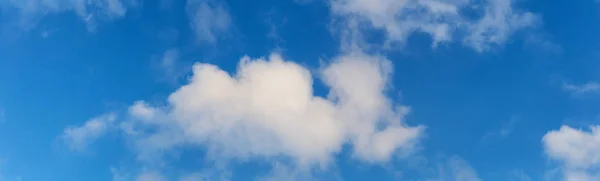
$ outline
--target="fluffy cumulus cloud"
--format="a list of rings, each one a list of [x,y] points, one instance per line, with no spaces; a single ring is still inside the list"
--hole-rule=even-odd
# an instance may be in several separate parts
[[[104,135],[112,126],[112,124],[116,118],[114,114],[108,114],[91,119],[80,126],[69,127],[65,129],[61,137],[69,147],[71,149],[75,151],[83,151],[88,145],[96,140],[100,137]]]
[[[387,96],[389,77],[392,73],[389,60],[383,57],[366,55],[361,53],[352,53],[334,59],[330,65],[321,68],[315,73],[296,63],[285,60],[275,53],[266,58],[253,59],[248,57],[241,58],[236,74],[231,74],[214,65],[198,63],[193,66],[193,74],[188,83],[171,94],[163,104],[150,104],[144,101],[138,101],[129,107],[127,118],[113,123],[114,116],[102,116],[91,120],[79,127],[66,128],[63,137],[74,149],[81,149],[100,136],[109,128],[120,129],[126,139],[131,141],[140,161],[149,165],[158,159],[166,152],[183,147],[201,147],[207,149],[207,157],[227,164],[228,161],[243,161],[249,159],[277,160],[284,158],[285,163],[273,166],[286,172],[274,170],[273,175],[264,179],[275,177],[281,173],[293,173],[299,177],[304,173],[315,168],[326,169],[345,145],[349,146],[352,157],[366,163],[384,163],[396,157],[401,157],[413,152],[424,130],[424,126],[409,126],[403,121],[410,108],[398,104]],[[330,90],[327,97],[316,96],[313,87],[315,77],[319,77]]]
[[[589,131],[576,129],[568,126],[562,126],[559,130],[549,131],[543,138],[543,143],[548,157],[559,162],[562,166],[564,180],[569,181],[585,181],[600,180],[600,174],[596,174],[600,165],[600,126],[594,126],[590,127]]]
[[[136,5],[136,0],[6,0],[4,1],[0,1],[0,9],[16,13],[19,17],[21,25],[25,28],[30,28],[36,25],[39,20],[45,15],[51,13],[73,12],[88,24],[88,28],[92,29],[96,26],[95,23],[100,20],[108,20],[116,18],[123,17],[127,12],[128,7]]]
[[[352,22],[354,26],[367,23],[368,27],[384,30],[387,37],[387,43],[403,43],[412,32],[422,32],[431,35],[435,46],[442,42],[448,42],[458,37],[460,41],[480,52],[490,48],[491,46],[503,44],[510,35],[521,29],[536,26],[537,16],[529,12],[518,11],[513,8],[513,0],[486,0],[482,1],[468,0],[331,0],[331,9],[333,14],[344,19],[344,22]]]
[[[368,162],[385,162],[397,153],[410,153],[422,132],[422,127],[409,127],[403,123],[403,117],[409,112],[407,107],[396,105],[384,94],[390,72],[389,63],[385,58],[356,54],[339,57],[330,65],[322,69],[320,74],[325,84],[331,89],[328,98],[315,96],[313,88],[313,76],[309,70],[295,63],[283,60],[280,56],[275,54],[266,59],[242,58],[236,74],[232,75],[211,64],[196,64],[193,68],[194,74],[189,83],[170,95],[165,106],[153,106],[141,101],[131,106],[129,113],[133,119],[122,123],[123,130],[130,135],[136,137],[141,155],[147,156],[182,145],[200,145],[206,147],[210,154],[219,158],[234,159],[287,157],[293,159],[298,166],[327,165],[331,160],[333,155],[341,151],[342,146],[346,144],[352,145],[355,158]]]
[[[216,43],[219,38],[220,37],[227,33],[232,26],[231,23],[231,18],[226,8],[221,4],[217,1],[207,0],[187,0],[187,10],[188,16],[190,20],[190,25],[195,34],[197,39],[203,43],[212,44]]]

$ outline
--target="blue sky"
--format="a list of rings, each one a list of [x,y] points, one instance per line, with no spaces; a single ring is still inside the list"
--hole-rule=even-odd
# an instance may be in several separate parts
[[[506,181],[600,181],[600,129],[598,103],[600,96],[599,52],[600,4],[593,0],[569,1],[549,0],[273,0],[257,1],[227,0],[0,0],[0,181],[106,181],[301,180]]]

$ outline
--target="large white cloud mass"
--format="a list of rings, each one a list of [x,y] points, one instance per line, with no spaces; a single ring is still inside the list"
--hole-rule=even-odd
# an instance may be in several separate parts
[[[600,176],[597,171],[600,164],[600,126],[592,126],[589,131],[581,130],[567,126],[563,126],[558,130],[550,131],[542,138],[546,154],[552,159],[560,162],[563,173],[564,180],[569,181],[586,181],[599,180]]]
[[[299,167],[325,165],[347,144],[352,146],[355,158],[368,162],[385,162],[397,153],[402,154],[411,153],[423,131],[423,126],[411,127],[402,122],[409,109],[404,106],[397,105],[384,94],[388,84],[388,77],[391,73],[390,62],[382,57],[370,56],[356,53],[337,58],[330,65],[319,70],[319,76],[330,90],[327,98],[315,96],[313,88],[313,76],[309,70],[295,63],[284,60],[276,53],[265,59],[242,58],[236,74],[232,75],[211,64],[195,64],[190,82],[170,95],[166,105],[153,106],[140,100],[129,108],[130,120],[121,123],[122,130],[133,138],[142,159],[151,159],[162,151],[172,149],[177,146],[194,145],[202,146],[208,149],[211,156],[229,159],[266,158],[284,157],[291,158]]]

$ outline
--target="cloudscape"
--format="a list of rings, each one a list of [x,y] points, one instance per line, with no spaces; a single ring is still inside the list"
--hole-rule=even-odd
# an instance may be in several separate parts
[[[0,0],[0,181],[388,181],[599,181],[600,177],[600,43],[600,2],[593,0],[568,1],[515,0],[183,0]]]

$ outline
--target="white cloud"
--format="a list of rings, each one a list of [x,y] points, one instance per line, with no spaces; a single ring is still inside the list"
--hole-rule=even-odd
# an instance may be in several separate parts
[[[188,16],[190,20],[190,25],[193,30],[195,34],[197,39],[201,42],[209,44],[213,44],[224,34],[228,32],[231,27],[231,18],[226,8],[222,5],[215,1],[207,0],[187,0],[187,8]]]
[[[177,86],[183,76],[189,73],[189,67],[191,67],[191,64],[181,61],[181,54],[178,48],[173,48],[165,51],[163,54],[157,67],[162,75],[161,79],[173,84]]]
[[[423,127],[408,127],[403,122],[403,117],[407,114],[409,109],[403,106],[398,106],[384,94],[388,84],[388,77],[391,73],[390,62],[384,58],[356,53],[339,57],[330,65],[321,69],[320,75],[330,90],[329,99],[313,95],[313,75],[305,68],[295,63],[283,60],[279,55],[273,54],[267,59],[242,58],[236,74],[231,75],[215,66],[208,64],[196,64],[193,68],[194,74],[189,83],[169,96],[168,105],[160,107],[150,107],[147,103],[137,102],[129,109],[132,119],[121,124],[124,131],[134,138],[141,159],[154,158],[163,151],[172,149],[177,146],[198,145],[206,147],[209,151],[209,155],[219,159],[276,158],[281,156],[293,159],[298,167],[326,166],[346,143],[351,145],[356,159],[368,162],[385,162],[395,155],[404,155],[413,151],[414,147],[423,131]]]
[[[517,170],[512,172],[511,173],[511,178],[515,180],[513,181],[532,181],[531,177],[522,171],[521,170]]]
[[[72,11],[84,21],[87,23],[88,27],[91,31],[95,27],[98,20],[107,20],[122,17],[126,14],[128,7],[136,4],[136,0],[8,0],[0,2],[0,8],[15,10],[21,21],[21,25],[25,28],[31,28],[37,24],[41,19],[44,16],[50,13],[59,13]]]
[[[127,181],[128,179],[126,174],[121,173],[121,171],[116,168],[112,167],[111,166],[110,170],[112,174],[112,181]]]
[[[259,178],[255,179],[255,181],[314,181],[318,179],[313,178],[311,172],[303,169],[296,168],[292,166],[287,165],[278,163],[273,163],[272,166],[271,171],[266,175]]]
[[[476,171],[467,163],[464,160],[456,158],[454,158],[449,161],[448,166],[452,174],[452,180],[459,181],[481,181],[481,180],[478,176]]]
[[[173,67],[175,66],[176,62],[179,57],[179,51],[176,49],[170,49],[164,52],[161,63],[161,66],[166,69],[167,69],[168,72],[173,71]]]
[[[494,137],[503,138],[510,136],[514,129],[516,124],[520,121],[520,118],[517,116],[512,116],[507,123],[503,125],[501,129],[496,131],[491,131],[485,134],[483,138],[484,141]]]
[[[563,126],[558,130],[550,131],[542,139],[545,150],[549,158],[558,161],[562,164],[563,174],[564,180],[569,181],[590,181],[600,179],[600,175],[596,174],[600,165],[600,126],[592,126],[589,131],[577,129],[567,126]]]
[[[568,83],[563,84],[563,90],[574,93],[575,94],[595,93],[599,93],[600,91],[600,84],[596,82],[589,82],[581,85],[567,84]]]
[[[155,115],[157,110],[156,109],[151,107],[144,102],[143,101],[139,101],[130,106],[128,112],[133,116],[136,118],[138,118],[141,120],[148,121],[154,119],[156,115]]]
[[[434,179],[430,179],[426,181],[481,181],[476,171],[466,161],[461,158],[457,157],[451,157],[439,163],[438,168],[438,178]]]
[[[575,129],[568,126],[563,126],[557,131],[550,131],[542,138],[548,155],[552,158],[563,162],[570,167],[579,168],[588,168],[600,164],[600,126],[592,126],[589,132],[587,131]]]
[[[512,4],[513,0],[486,0],[482,2],[469,0],[330,0],[332,13],[338,17],[347,19],[347,22],[367,22],[369,27],[384,30],[387,36],[387,43],[398,43],[403,44],[410,34],[417,32],[428,33],[432,38],[435,46],[440,43],[452,41],[457,34],[462,42],[480,52],[484,51],[492,46],[503,44],[510,35],[521,29],[535,26],[538,18],[534,14],[527,12],[521,12],[514,10]],[[461,10],[468,10],[481,12],[481,17],[473,17],[465,15]]]
[[[580,171],[568,171],[565,173],[564,180],[567,181],[595,181],[600,180],[600,175],[594,175],[588,172]]]
[[[231,180],[231,176],[230,172],[226,172],[224,171],[220,173],[204,172],[199,172],[185,175],[179,178],[179,181],[227,181]]]
[[[537,17],[531,13],[527,12],[517,12],[513,9],[512,4],[513,0],[488,0],[487,5],[483,7],[485,14],[477,23],[469,24],[467,34],[469,34],[465,41],[474,48],[480,51],[487,49],[491,45],[499,45],[504,43],[508,37],[515,31],[523,28],[532,27],[537,20]]]
[[[136,181],[166,181],[166,178],[161,174],[160,173],[151,171],[152,172],[145,172],[140,174],[136,179]]]
[[[206,181],[209,179],[206,179],[204,175],[200,173],[196,173],[192,174],[186,175],[180,178],[179,181]]]
[[[112,123],[116,118],[114,114],[109,114],[93,118],[82,125],[78,127],[69,127],[64,130],[61,137],[69,147],[71,150],[78,151],[83,151],[89,144],[105,134],[106,131],[110,128]]]

